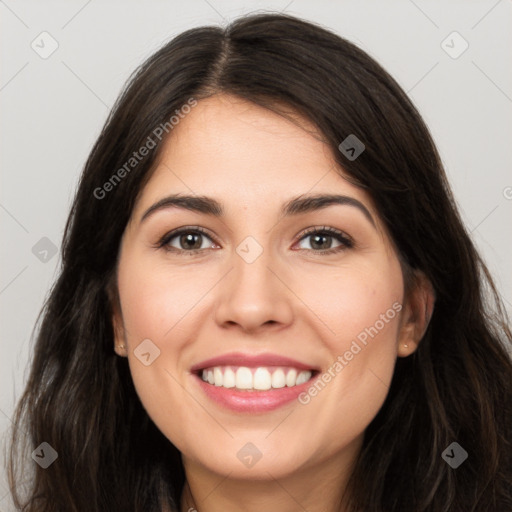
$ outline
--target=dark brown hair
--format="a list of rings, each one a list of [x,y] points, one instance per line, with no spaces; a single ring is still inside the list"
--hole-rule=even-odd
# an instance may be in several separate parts
[[[502,305],[491,278],[458,215],[437,150],[420,115],[394,79],[368,55],[343,38],[313,24],[289,16],[266,14],[240,18],[226,28],[206,27],[189,30],[163,46],[138,69],[116,103],[85,165],[64,234],[61,272],[42,311],[29,380],[16,410],[10,465],[11,488],[17,508],[27,512],[160,511],[164,505],[178,508],[185,477],[179,452],[154,425],[137,397],[126,360],[115,356],[108,285],[114,275],[121,238],[136,199],[155,166],[162,141],[102,199],[95,194],[152,134],[188,101],[225,92],[278,111],[284,106],[314,123],[345,172],[371,195],[407,269],[424,272],[435,289],[436,305],[427,331],[414,355],[399,359],[386,401],[365,432],[364,444],[349,484],[350,511],[379,512],[475,512],[512,510],[512,463],[511,446],[512,390],[511,335]],[[48,469],[22,465],[24,450],[31,451],[42,442],[48,442],[60,455]],[[441,458],[442,451],[456,440],[470,456],[455,470]],[[357,159],[350,161],[337,148],[349,134],[355,134],[367,147]],[[24,493],[17,487],[28,479]]]

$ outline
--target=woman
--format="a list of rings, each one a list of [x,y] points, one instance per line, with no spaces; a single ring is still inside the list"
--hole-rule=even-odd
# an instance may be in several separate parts
[[[317,26],[287,15],[254,15],[237,20],[224,30],[212,27],[189,30],[167,44],[141,66],[117,102],[85,166],[64,236],[62,270],[44,310],[29,382],[17,410],[11,462],[11,484],[18,509],[28,511],[221,511],[498,511],[512,510],[511,406],[512,390],[511,335],[496,290],[458,215],[436,148],[422,119],[400,87],[376,62],[349,42]],[[16,465],[23,430],[33,459],[31,469]],[[16,487],[29,469],[34,473],[27,493],[19,497]]]

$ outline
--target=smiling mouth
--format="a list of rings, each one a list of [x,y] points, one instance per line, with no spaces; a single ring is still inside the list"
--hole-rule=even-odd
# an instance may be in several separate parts
[[[291,367],[263,367],[256,367],[252,368],[243,366],[214,366],[197,371],[197,375],[205,382],[214,386],[240,391],[268,391],[268,390],[299,386],[311,380],[319,372],[315,370],[303,370]]]

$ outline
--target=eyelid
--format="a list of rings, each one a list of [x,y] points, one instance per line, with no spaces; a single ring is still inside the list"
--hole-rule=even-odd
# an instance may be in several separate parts
[[[302,231],[298,237],[298,240],[300,240],[308,235],[316,233],[327,233],[331,235],[337,235],[343,239],[347,242],[354,243],[353,239],[346,233],[336,228],[327,226],[312,226],[307,228]]]

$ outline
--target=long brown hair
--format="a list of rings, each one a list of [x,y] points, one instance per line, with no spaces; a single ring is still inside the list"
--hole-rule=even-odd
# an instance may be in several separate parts
[[[162,144],[154,131],[190,100],[227,92],[279,112],[284,105],[315,123],[344,171],[371,195],[407,268],[424,272],[435,289],[436,303],[429,327],[417,351],[410,357],[399,359],[386,401],[365,432],[364,444],[349,484],[350,511],[381,512],[475,512],[512,510],[512,363],[507,351],[512,345],[512,338],[498,293],[459,216],[437,150],[420,114],[391,76],[361,49],[328,30],[290,16],[266,14],[241,17],[226,28],[206,27],[189,30],[163,46],[138,69],[116,103],[86,163],[65,230],[60,273],[41,314],[30,376],[16,411],[10,462],[10,484],[17,509],[28,512],[161,511],[163,505],[178,508],[185,478],[180,453],[150,420],[135,392],[126,359],[114,355],[109,292],[122,235],[139,192],[149,178]],[[58,459],[45,470],[21,454],[46,442],[58,452]],[[103,187],[150,137],[157,146],[110,187]],[[351,133],[364,142],[366,149],[356,160],[348,160],[337,147]],[[454,441],[468,452],[468,459],[455,470],[442,459],[442,452]],[[24,493],[18,488],[28,478]]]

